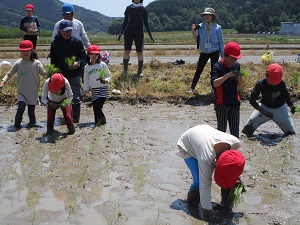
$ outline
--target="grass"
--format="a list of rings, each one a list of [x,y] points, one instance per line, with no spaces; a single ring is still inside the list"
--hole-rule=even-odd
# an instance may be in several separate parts
[[[153,101],[167,101],[173,103],[185,102],[191,99],[202,99],[211,98],[210,94],[211,90],[209,70],[210,66],[208,62],[196,87],[196,95],[190,95],[186,93],[192,81],[196,68],[196,63],[190,64],[189,62],[182,67],[177,67],[169,63],[163,63],[155,59],[144,65],[144,78],[138,79],[136,75],[137,66],[132,64],[129,68],[129,73],[125,76],[121,76],[122,70],[122,65],[111,65],[110,69],[113,76],[110,86],[110,90],[116,89],[121,90],[122,94],[118,96],[111,96],[112,100],[126,101],[132,104],[140,102],[145,103]],[[223,30],[225,42],[232,41],[236,41],[239,43],[264,44],[267,46],[272,43],[300,43],[300,36],[294,36],[273,35],[259,34],[238,34],[233,30]],[[242,90],[240,91],[241,99],[244,100],[248,98],[252,88],[257,80],[265,76],[265,71],[268,65],[262,64],[247,63],[241,65],[242,73],[244,73]],[[176,31],[172,32],[155,32],[153,35],[155,39],[155,45],[166,44],[175,44],[180,45],[195,44],[190,31]],[[300,64],[280,62],[284,69],[284,78],[293,98],[298,100],[299,92],[299,84]],[[15,90],[16,86],[15,75],[3,89],[0,98],[0,104],[5,105],[12,105],[16,103],[17,95]],[[149,50],[145,51],[145,55],[150,56],[187,55],[200,54],[196,48],[190,50],[172,49],[171,50],[157,49]],[[102,45],[120,45],[115,36],[105,33],[89,36],[91,43]],[[19,58],[20,56],[16,49],[21,39],[4,39],[0,41],[3,46],[8,45],[10,46],[15,45],[16,51],[8,52],[0,52],[0,57],[5,58]],[[244,50],[243,55],[261,55],[266,51],[262,50]],[[40,45],[44,44],[48,46],[52,37],[40,37],[38,41]],[[280,54],[289,55],[298,53],[297,49],[295,50],[280,50]],[[4,77],[9,68],[5,67],[0,69],[0,78]],[[42,50],[38,53],[40,58],[47,57],[48,51]],[[120,56],[124,53],[119,50],[113,50],[113,56]],[[151,44],[150,40],[145,33],[145,44]],[[45,70],[48,71],[49,65],[45,65]],[[45,80],[42,77],[41,89]]]
[[[111,66],[112,80],[110,86],[110,90],[115,89],[121,90],[121,95],[115,96],[111,96],[110,100],[115,100],[128,102],[132,104],[141,103],[147,103],[155,101],[165,101],[171,103],[182,103],[192,99],[207,100],[211,101],[210,67],[209,62],[206,66],[196,87],[196,93],[193,95],[186,93],[192,81],[196,68],[196,64],[186,64],[182,67],[175,66],[170,63],[163,63],[154,59],[144,65],[144,77],[138,79],[135,73],[137,70],[137,65],[131,65],[129,69],[129,74],[121,77],[122,69],[122,65],[115,65]],[[241,65],[242,71],[247,74],[243,79],[243,86],[240,91],[241,99],[246,100],[249,96],[254,85],[257,80],[265,76],[265,71],[268,65],[266,64],[255,64],[250,62]],[[292,97],[295,101],[299,99],[299,86],[300,64],[296,63],[289,63],[281,62],[284,69],[284,79],[290,92]],[[1,94],[6,96],[4,99],[0,99],[0,104],[5,105],[11,105],[16,104],[17,100],[16,85],[16,74],[4,87]],[[9,68],[5,67],[0,72],[0,77],[4,77]],[[45,79],[41,77],[41,83],[40,94],[41,92]]]

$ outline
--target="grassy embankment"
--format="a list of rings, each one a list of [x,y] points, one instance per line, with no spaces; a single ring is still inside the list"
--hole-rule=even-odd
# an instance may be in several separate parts
[[[138,80],[134,72],[137,71],[136,65],[131,65],[129,75],[121,77],[122,65],[110,65],[110,69],[113,76],[110,86],[110,90],[115,89],[121,90],[122,94],[113,98],[115,99],[127,101],[134,103],[141,102],[162,101],[166,101],[175,103],[180,102],[185,102],[189,100],[211,100],[211,88],[209,76],[209,63],[205,68],[196,89],[196,94],[187,94],[186,92],[191,84],[196,67],[196,63],[190,64],[186,64],[182,67],[175,66],[170,63],[163,63],[155,60],[144,65],[144,77]],[[296,43],[300,43],[300,37],[275,36],[275,35],[264,36],[257,34],[245,35],[235,34],[231,31],[224,31],[225,44],[230,41],[235,41],[239,43],[256,43],[270,45],[268,44]],[[247,99],[253,86],[258,79],[265,76],[265,71],[268,65],[261,63],[257,64],[251,63],[241,64],[242,69],[246,71],[249,75],[243,78],[243,87],[240,93],[243,100]],[[294,100],[299,99],[299,87],[300,63],[292,63],[280,62],[284,69],[284,78],[290,90]],[[156,44],[194,44],[190,32],[164,32],[162,33],[154,33]],[[3,89],[0,98],[0,104],[16,104],[15,78],[12,78]],[[158,50],[146,51],[144,55],[179,55],[198,54],[198,50],[181,50],[177,49],[171,50]],[[120,44],[114,35],[101,34],[101,35],[90,36],[91,43],[96,43],[100,45],[109,45]],[[0,54],[0,58],[19,58],[18,52],[9,52]],[[5,45],[18,44],[21,39],[7,40],[2,39],[0,42]],[[244,55],[261,54],[266,50],[262,49],[261,51],[253,50],[242,51]],[[44,38],[39,40],[39,44],[49,44],[50,38]],[[9,68],[1,68],[0,75],[1,79],[5,74]],[[297,50],[291,50],[282,54],[296,54]],[[46,51],[38,52],[40,57],[45,57],[47,53]],[[122,55],[122,51],[116,51],[111,55],[118,56]],[[146,43],[150,45],[150,41],[146,35]],[[42,84],[45,79],[42,78]],[[48,66],[45,65],[46,71]]]

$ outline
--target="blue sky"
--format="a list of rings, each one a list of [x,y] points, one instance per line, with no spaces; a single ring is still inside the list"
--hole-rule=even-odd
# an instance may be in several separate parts
[[[62,2],[67,2],[76,5],[95,11],[97,11],[107,16],[114,17],[123,17],[124,15],[125,8],[130,4],[131,4],[131,0],[104,0],[106,1],[100,0],[67,0],[69,1],[64,1]],[[153,0],[144,0],[143,3],[146,7],[148,3],[155,1]]]

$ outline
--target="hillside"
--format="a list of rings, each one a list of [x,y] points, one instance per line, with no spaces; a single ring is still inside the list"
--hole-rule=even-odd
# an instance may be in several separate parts
[[[293,22],[300,21],[300,0],[250,0],[246,1],[226,0],[191,0],[187,1],[183,0],[156,0],[146,7],[149,13],[152,28],[156,31],[160,31],[189,30],[192,23],[200,23],[202,20],[199,14],[207,7],[212,7],[215,9],[218,16],[218,22],[222,27],[224,29],[235,29],[241,33],[249,33],[261,31],[278,31],[281,21],[289,21]]]
[[[30,3],[35,6],[35,10],[34,15],[38,17],[41,24],[41,29],[52,30],[54,25],[61,18],[61,7],[63,2],[56,0],[42,0],[44,1],[36,0],[30,0]],[[108,17],[98,12],[85,9],[85,8],[74,5],[75,17],[82,21],[87,31],[94,33],[102,31],[106,32],[109,24],[114,18]],[[23,1],[1,0],[0,5],[0,25],[3,25],[7,27],[19,27],[21,19],[25,14],[24,8],[27,3]]]

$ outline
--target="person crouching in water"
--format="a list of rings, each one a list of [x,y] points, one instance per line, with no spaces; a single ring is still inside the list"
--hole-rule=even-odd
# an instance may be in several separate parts
[[[295,135],[295,132],[291,117],[288,111],[287,105],[288,105],[292,114],[294,114],[296,108],[293,103],[289,92],[284,81],[282,80],[283,70],[282,66],[277,63],[273,63],[268,66],[266,73],[266,77],[261,79],[257,81],[251,93],[250,98],[250,103],[255,109],[248,120],[242,131],[247,137],[251,137],[257,128],[268,121],[273,120],[280,128],[284,133],[285,136],[291,135]],[[261,96],[260,103],[257,103],[257,99]]]
[[[109,90],[108,85],[111,79],[111,74],[107,65],[105,62],[101,61],[100,47],[96,45],[92,45],[88,47],[86,60],[87,64],[84,69],[84,82],[83,97],[85,97],[91,86],[92,92],[92,102],[94,114],[95,125],[97,126],[106,124],[106,118],[102,110],[102,109],[107,98],[109,98]]]
[[[47,111],[47,134],[50,134],[54,132],[54,126],[55,114],[57,109],[61,108],[66,124],[68,128],[69,134],[75,134],[75,127],[72,120],[71,107],[70,103],[73,97],[73,94],[69,83],[67,79],[60,73],[55,73],[49,78],[45,81],[41,101],[43,104],[48,106]]]

